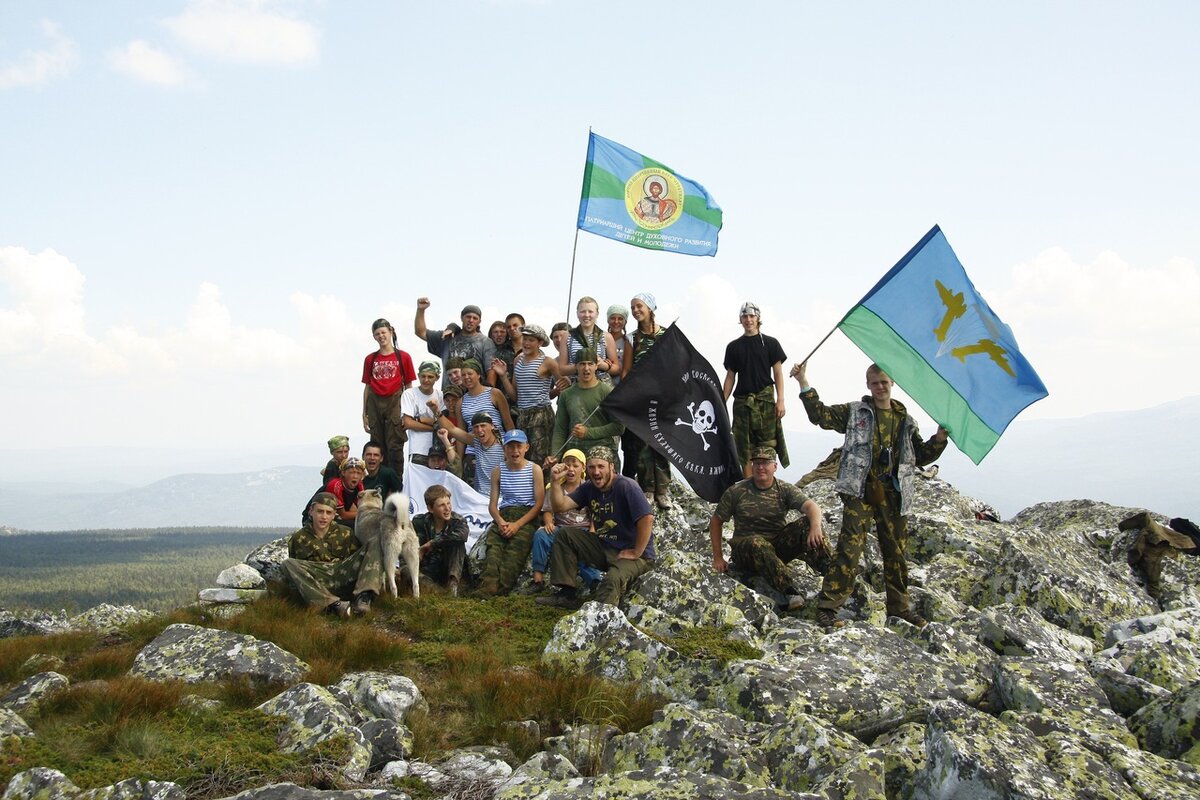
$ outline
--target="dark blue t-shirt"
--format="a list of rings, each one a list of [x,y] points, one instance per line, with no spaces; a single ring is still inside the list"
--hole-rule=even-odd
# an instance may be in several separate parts
[[[568,495],[580,508],[590,508],[594,525],[603,544],[616,550],[631,549],[637,545],[637,521],[653,512],[637,481],[625,476],[617,476],[607,491],[602,492],[589,481],[584,481],[580,487]],[[655,559],[653,532],[642,556],[648,559]],[[613,520],[616,526],[603,534],[599,533],[605,522]]]

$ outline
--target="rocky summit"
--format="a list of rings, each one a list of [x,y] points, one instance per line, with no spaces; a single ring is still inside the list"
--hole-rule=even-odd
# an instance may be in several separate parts
[[[417,776],[438,796],[519,798],[823,798],[830,800],[912,798],[1179,800],[1200,798],[1200,558],[1167,558],[1154,598],[1126,559],[1139,531],[1120,531],[1117,523],[1141,510],[1088,501],[1041,503],[999,523],[979,518],[982,505],[934,477],[920,481],[909,525],[910,592],[916,609],[931,622],[921,629],[884,614],[882,559],[872,538],[853,596],[839,613],[844,625],[828,634],[811,620],[820,578],[797,560],[790,570],[810,603],[800,611],[786,612],[766,587],[712,570],[707,523],[712,507],[676,484],[671,506],[655,518],[659,567],[637,581],[619,609],[590,602],[558,621],[542,657],[546,663],[634,685],[667,701],[648,726],[632,732],[585,724],[543,741],[543,750],[520,764],[506,748],[483,745],[447,753],[437,764],[409,760],[412,741],[405,715],[424,703],[418,683],[387,671],[349,674],[328,687],[299,682],[304,663],[269,643],[184,625],[170,626],[138,656],[134,673],[156,679],[201,680],[233,670],[252,679],[291,682],[291,687],[261,707],[290,721],[277,743],[282,750],[302,750],[337,735],[353,743],[339,772],[352,788],[329,792],[278,782],[237,796],[281,798],[402,797],[392,779]],[[20,715],[67,680],[47,665],[42,673],[2,691],[0,733],[4,738],[33,735]],[[18,774],[7,786],[2,800],[79,797],[82,793],[60,772],[39,768]],[[243,592],[261,588],[253,573],[274,580],[285,549],[279,541],[255,550],[240,568],[224,572],[219,586]],[[182,797],[167,775],[139,778],[87,793],[102,797]],[[717,629],[751,657],[728,659],[700,649],[672,646],[683,631]],[[5,635],[35,635],[89,623],[46,615],[26,620],[0,613]],[[842,508],[829,480],[818,480],[803,488],[824,510],[826,532],[835,540]]]

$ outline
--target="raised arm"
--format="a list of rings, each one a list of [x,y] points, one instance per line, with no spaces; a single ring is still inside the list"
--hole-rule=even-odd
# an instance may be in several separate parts
[[[430,305],[430,300],[426,297],[419,297],[417,301],[417,306],[414,321],[414,334],[423,341],[426,341],[427,327],[425,317],[425,311]]]

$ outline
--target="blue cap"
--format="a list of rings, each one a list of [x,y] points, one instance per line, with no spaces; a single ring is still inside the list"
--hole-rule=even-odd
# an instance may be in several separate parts
[[[515,442],[525,443],[528,444],[528,438],[523,430],[517,429],[513,429],[505,433],[502,440],[503,444],[506,445]]]

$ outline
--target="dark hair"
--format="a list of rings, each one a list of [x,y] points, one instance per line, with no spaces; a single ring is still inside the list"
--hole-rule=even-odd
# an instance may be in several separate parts
[[[370,440],[363,446],[362,453],[365,455],[366,450],[373,447],[379,449],[382,454],[384,449],[382,444],[374,440]]]
[[[517,312],[512,312],[505,317],[505,322],[507,322],[513,318],[518,318],[523,326],[526,322],[525,317],[521,314]]]

